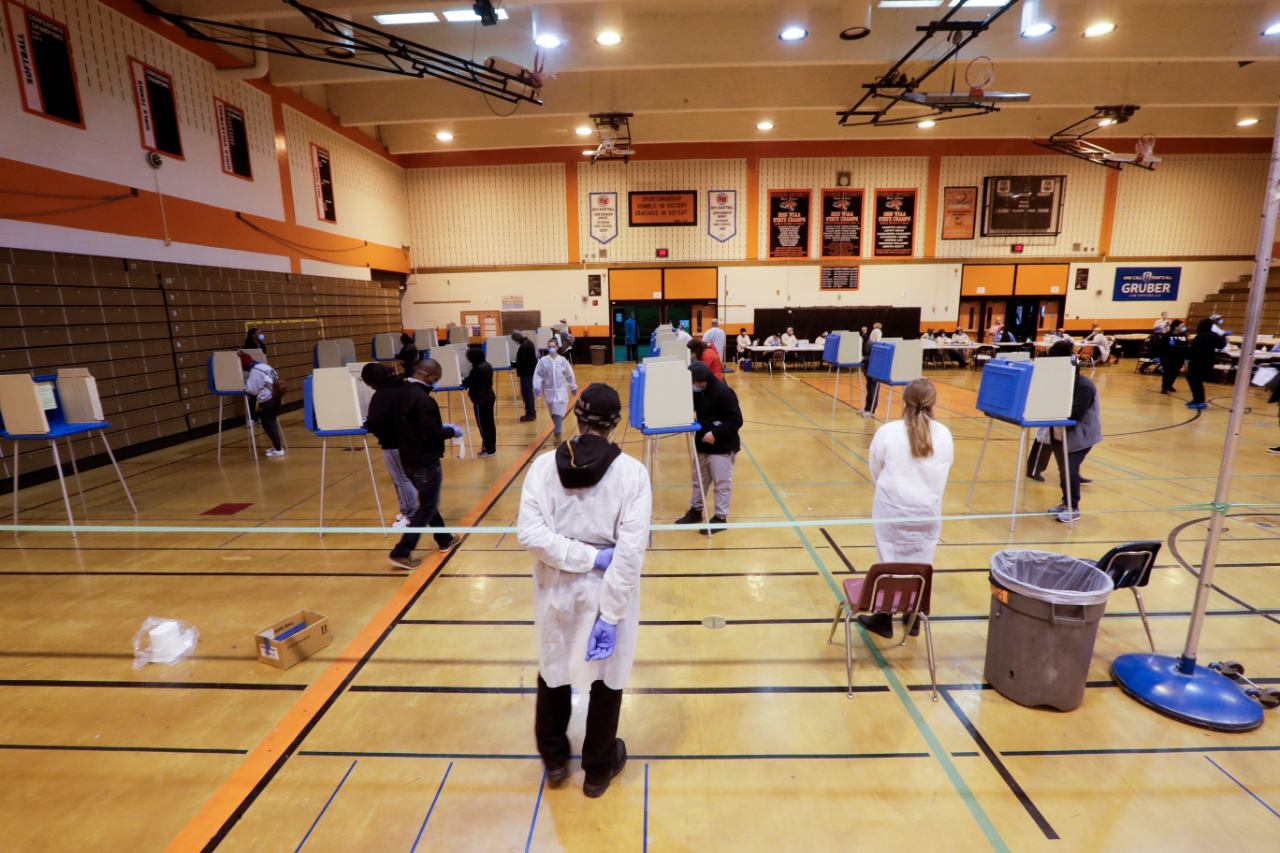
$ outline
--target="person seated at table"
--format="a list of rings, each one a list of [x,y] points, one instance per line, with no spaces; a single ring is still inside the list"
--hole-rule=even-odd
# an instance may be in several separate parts
[[[687,345],[691,353],[693,362],[700,362],[707,365],[716,379],[723,380],[723,367],[722,362],[715,347],[699,340],[691,340]]]
[[[1110,364],[1112,355],[1112,340],[1104,334],[1100,327],[1095,324],[1088,336],[1085,337],[1083,343],[1094,347],[1096,351],[1095,364]]]
[[[1004,324],[998,324],[994,327],[998,330],[993,340],[994,343],[1018,343],[1017,339],[1011,332],[1007,330]]]
[[[771,347],[779,347],[783,345],[781,338],[776,334],[772,334],[764,341],[764,346]]]
[[[824,346],[828,333],[824,331],[820,332],[814,342],[817,346]]]
[[[787,347],[796,347],[798,340],[794,333],[793,327],[788,327],[785,333],[781,337],[781,345]]]
[[[1000,340],[1000,336],[1003,330],[1003,324],[994,321],[987,331],[985,336],[987,340],[992,343],[998,343]]]
[[[954,348],[947,351],[950,359],[954,361],[959,365],[963,367],[968,365],[971,357],[970,351],[959,347],[969,346],[973,342],[962,329],[956,329],[954,334],[950,336],[950,343]]]
[[[750,358],[749,348],[753,345],[752,340],[745,327],[742,327],[736,340],[736,355],[738,364],[741,369],[742,362]]]

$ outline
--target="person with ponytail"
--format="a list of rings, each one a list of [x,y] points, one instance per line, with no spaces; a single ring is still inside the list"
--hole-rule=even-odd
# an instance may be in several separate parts
[[[948,428],[934,419],[936,391],[932,381],[918,379],[908,384],[903,394],[904,418],[880,426],[873,438],[869,453],[869,467],[875,490],[872,511],[874,536],[880,563],[932,563],[941,529],[942,500],[954,455],[953,438]],[[888,639],[893,635],[892,618],[886,612],[858,618],[866,628]]]

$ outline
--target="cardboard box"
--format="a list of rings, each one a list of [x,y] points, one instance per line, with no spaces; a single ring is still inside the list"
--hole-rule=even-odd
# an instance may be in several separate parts
[[[287,669],[299,662],[308,658],[332,642],[327,617],[304,609],[254,635],[259,661],[280,669]]]

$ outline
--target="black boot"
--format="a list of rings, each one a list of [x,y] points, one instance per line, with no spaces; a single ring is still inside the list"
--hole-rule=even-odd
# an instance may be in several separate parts
[[[917,618],[909,633],[909,636],[914,637],[919,636],[921,624],[923,620],[922,618]],[[911,614],[909,613],[903,615],[903,623],[905,627],[911,623]]]
[[[725,528],[715,528],[715,529],[704,527],[701,532],[706,535],[713,535],[722,532],[724,532]],[[711,524],[722,524],[726,523],[727,519],[721,516],[713,516],[708,523]]]
[[[694,524],[701,523],[703,519],[702,509],[691,508],[682,516],[674,521],[675,524]]]
[[[589,777],[584,780],[583,791],[588,798],[599,798],[607,791],[613,778],[617,777],[623,770],[627,761],[627,755],[625,743],[620,737],[614,740],[614,750],[613,767],[610,775],[601,779],[593,779]]]
[[[870,615],[859,615],[856,620],[866,629],[886,639],[891,639],[893,635],[893,624],[891,615],[887,613],[877,613]]]

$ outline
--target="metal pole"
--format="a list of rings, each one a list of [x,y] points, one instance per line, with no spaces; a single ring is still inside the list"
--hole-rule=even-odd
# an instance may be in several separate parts
[[[1280,113],[1278,113],[1277,127],[1273,135],[1273,145],[1264,199],[1264,205],[1239,361],[1211,518],[1201,565],[1201,570],[1185,646],[1178,664],[1179,671],[1187,675],[1194,672],[1199,640],[1216,565],[1217,552],[1226,515],[1235,457],[1249,390],[1255,350],[1276,231],[1277,213],[1280,208]]]

